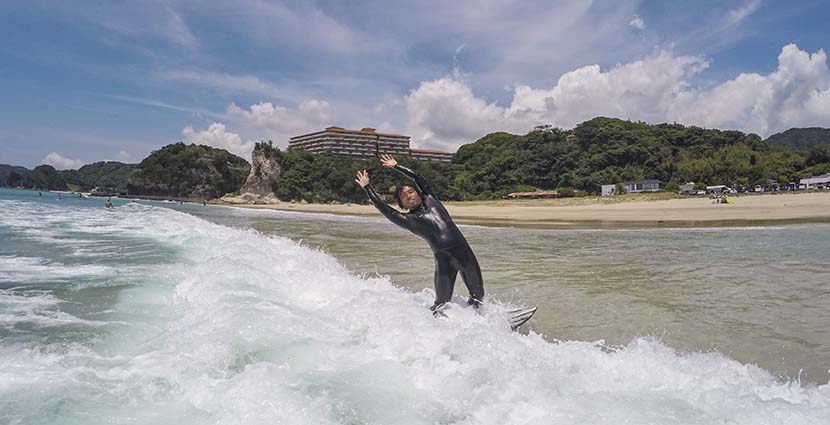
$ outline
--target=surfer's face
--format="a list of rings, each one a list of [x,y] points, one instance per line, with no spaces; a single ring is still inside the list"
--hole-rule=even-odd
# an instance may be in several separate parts
[[[409,186],[403,186],[401,190],[400,195],[401,204],[406,208],[410,210],[417,209],[420,205],[422,200],[419,194],[413,187]]]

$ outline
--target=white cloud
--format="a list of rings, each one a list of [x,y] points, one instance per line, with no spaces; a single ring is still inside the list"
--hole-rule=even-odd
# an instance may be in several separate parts
[[[467,44],[463,43],[456,48],[453,54],[453,61],[454,63],[458,61],[458,58],[460,54],[464,49],[467,46],[465,45]]]
[[[746,18],[751,15],[760,8],[762,4],[762,0],[749,0],[739,7],[735,9],[729,11],[727,15],[727,19],[730,24],[735,25],[741,22]]]
[[[245,159],[250,161],[255,142],[251,141],[247,141],[243,142],[240,136],[236,133],[226,132],[225,124],[213,122],[207,130],[199,131],[194,130],[191,126],[186,127],[181,131],[186,140],[192,143],[208,145],[218,148],[225,149]]]
[[[825,52],[821,50],[813,54],[800,50],[794,43],[783,47],[778,57],[778,68],[772,73],[765,75],[746,73],[711,89],[689,92],[689,103],[677,105],[679,110],[673,113],[681,121],[722,128],[731,128],[758,133],[764,136],[792,127],[807,126],[830,126],[830,73]]]
[[[149,1],[140,3],[110,4],[104,3],[95,8],[88,8],[78,15],[92,25],[98,25],[113,33],[138,41],[149,39],[160,39],[188,49],[193,49],[199,47],[199,41],[188,26],[181,13],[174,10],[173,6],[163,1]],[[55,6],[53,2],[49,2],[50,11],[56,9],[64,15],[71,14],[75,11],[61,10],[64,6]]]
[[[637,15],[635,14],[631,21],[629,21],[628,25],[641,31],[645,30],[645,24],[643,19]]]
[[[157,74],[161,79],[165,80],[186,82],[219,89],[232,92],[252,93],[264,97],[282,97],[286,96],[286,92],[275,85],[262,80],[256,76],[248,75],[233,75],[229,74],[188,70],[167,70]]]
[[[472,90],[456,75],[442,78],[434,81],[424,82],[416,89],[412,91],[406,99],[409,131],[412,137],[412,145],[417,147],[453,150],[460,144],[470,142],[486,133],[494,131],[505,131],[524,132],[532,121],[516,116],[511,116],[508,111],[493,103],[488,103],[474,95]]]
[[[657,54],[603,71],[596,65],[587,66],[564,74],[552,89],[547,90],[521,86],[517,87],[509,110],[513,114],[533,117],[537,122],[569,127],[598,115],[656,121],[665,120],[667,107],[683,100],[689,86],[689,80],[709,65],[704,59],[692,56],[673,56],[670,52],[662,51]]]
[[[51,165],[57,169],[77,169],[83,166],[84,162],[76,159],[66,158],[56,152],[51,152],[41,160],[41,164],[46,164]]]
[[[292,107],[266,102],[255,103],[245,109],[233,103],[228,106],[226,112],[227,119],[232,120],[235,129],[239,129],[242,134],[249,135],[249,139],[273,141],[275,145],[283,148],[287,147],[289,139],[294,136],[320,130],[329,126],[338,126],[353,128],[373,127],[379,131],[399,133],[405,128],[402,122],[405,116],[403,98],[396,96],[368,105],[358,99],[348,103],[334,104],[326,100],[316,99],[307,99]]]
[[[239,2],[217,3],[210,8],[219,16],[229,31],[242,31],[259,43],[270,46],[279,45],[300,46],[309,50],[324,51],[328,54],[343,55],[352,55],[360,53],[376,54],[380,52],[392,55],[398,48],[397,44],[391,42],[385,37],[379,37],[375,27],[389,24],[377,19],[371,19],[372,24],[364,30],[355,25],[350,25],[342,14],[332,7],[322,8],[314,4],[305,2],[283,2],[251,0]]]
[[[134,155],[130,153],[125,150],[121,150],[113,157],[104,158],[103,161],[113,161],[125,163],[135,163],[139,162]]]
[[[694,80],[709,64],[704,58],[693,56],[677,56],[665,51],[604,71],[597,65],[586,66],[564,74],[552,89],[540,89],[522,85],[516,87],[509,108],[487,102],[474,94],[468,85],[456,75],[422,83],[407,96],[408,121],[414,144],[454,150],[461,143],[468,143],[491,131],[502,130],[522,133],[539,124],[548,124],[568,128],[598,115],[651,122],[678,122],[686,124],[754,132],[763,136],[795,126],[830,125],[830,74],[825,53],[821,50],[811,55],[791,43],[783,48],[778,58],[778,69],[770,74],[742,74],[733,79],[712,87],[695,87]]]
[[[215,119],[224,119],[227,117],[223,114],[219,114],[207,109],[201,108],[197,108],[172,104],[160,100],[128,96],[104,94],[98,94],[102,97],[127,103],[149,107],[167,109],[191,114],[200,118],[203,117],[211,117]]]
[[[227,109],[228,115],[239,120],[245,125],[255,128],[260,132],[261,136],[257,136],[257,138],[273,140],[278,146],[286,147],[289,138],[296,135],[320,129],[329,125],[343,124],[328,122],[331,118],[331,107],[328,101],[313,99],[301,102],[296,108],[289,108],[268,102],[264,102],[251,105],[247,110],[232,103]]]
[[[135,157],[131,154],[128,152],[124,150],[120,150],[116,155],[114,161],[116,161],[126,163],[132,163],[136,161]]]

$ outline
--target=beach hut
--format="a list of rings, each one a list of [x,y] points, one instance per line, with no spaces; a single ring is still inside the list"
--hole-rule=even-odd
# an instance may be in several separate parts
[[[695,184],[694,182],[686,182],[688,183],[678,185],[678,192],[683,195],[689,195],[694,194],[695,190],[694,188]]]
[[[648,180],[643,180],[623,182],[622,184],[625,189],[627,193],[636,193],[648,191],[655,191],[659,190],[664,186],[664,182],[658,180],[650,179]]]
[[[605,185],[601,185],[601,196],[611,196],[619,194],[615,188],[620,184],[624,190],[624,192],[629,194],[650,191],[656,191],[661,189],[665,184],[663,181],[650,179],[648,180],[629,181],[620,183]]]
[[[829,173],[804,179],[801,179],[799,186],[805,189],[821,189],[830,188],[830,173]]]

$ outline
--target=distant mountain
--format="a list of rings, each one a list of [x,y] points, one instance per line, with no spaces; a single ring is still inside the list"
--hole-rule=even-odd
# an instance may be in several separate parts
[[[830,148],[830,129],[814,127],[808,128],[792,128],[783,132],[775,134],[766,139],[766,143],[772,147],[784,147],[799,151],[809,151],[816,148]]]
[[[176,143],[164,147],[152,153],[139,164],[129,164],[107,161],[85,165],[79,169],[58,171],[50,165],[40,165],[29,171],[24,167],[0,164],[0,187],[18,187],[31,189],[95,191],[126,194],[132,196],[212,199],[239,190],[251,168],[247,161],[224,150],[201,145]]]
[[[14,166],[6,164],[0,164],[0,187],[23,187],[25,182],[28,182],[28,177],[31,171],[24,167],[20,166]]]
[[[104,161],[85,165],[77,170],[64,170],[59,172],[66,182],[70,185],[81,191],[91,191],[95,190],[100,192],[123,193],[127,192],[127,185],[129,177],[137,167],[137,164],[128,164],[112,161]]]
[[[68,187],[65,181],[54,167],[50,165],[39,165],[32,170],[29,176],[31,188],[35,189],[56,190],[60,190],[67,191]]]
[[[17,187],[40,190],[68,190],[68,186],[57,170],[50,165],[40,165],[31,170],[29,170],[24,167],[2,164],[0,167],[0,187]]]
[[[177,197],[211,199],[221,197],[227,193],[239,190],[243,184],[251,166],[245,159],[232,154],[225,150],[194,144],[186,145],[182,142],[166,146],[153,152],[138,165],[128,179],[127,191],[130,196]]]

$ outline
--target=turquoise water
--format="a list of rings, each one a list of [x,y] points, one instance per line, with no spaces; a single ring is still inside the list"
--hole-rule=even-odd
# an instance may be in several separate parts
[[[830,227],[820,225],[749,229],[630,231],[541,231],[463,227],[481,261],[492,301],[483,316],[455,307],[444,321],[429,316],[431,263],[425,244],[380,220],[255,211],[192,205],[115,202],[116,209],[103,209],[104,199],[56,198],[55,194],[0,189],[0,423],[30,424],[161,423],[302,423],[499,424],[509,423],[826,424],[830,419],[830,385],[826,385],[828,302],[826,248],[830,239]],[[507,307],[538,303],[540,311],[526,334],[509,332],[502,314]]]

